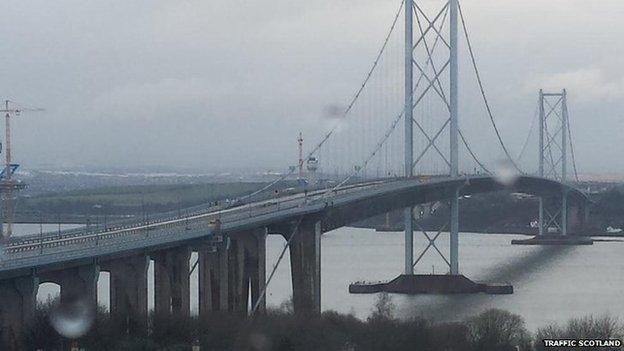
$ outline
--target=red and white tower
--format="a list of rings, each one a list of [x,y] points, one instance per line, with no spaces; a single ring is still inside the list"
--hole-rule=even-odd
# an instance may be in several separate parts
[[[304,164],[303,155],[303,142],[302,133],[300,132],[297,140],[298,142],[299,163],[298,165],[299,169],[299,179],[303,179],[303,162]]]

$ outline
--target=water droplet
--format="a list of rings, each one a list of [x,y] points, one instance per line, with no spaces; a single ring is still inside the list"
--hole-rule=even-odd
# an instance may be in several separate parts
[[[507,187],[512,186],[518,179],[520,175],[516,168],[514,166],[512,162],[508,160],[502,160],[497,162],[496,162],[494,170],[494,177],[497,182]]]
[[[92,326],[95,315],[95,307],[85,299],[78,299],[59,303],[52,311],[50,315],[50,322],[54,329],[61,335],[70,339],[76,339],[86,334]]]
[[[343,107],[337,104],[331,104],[326,106],[323,110],[323,116],[322,120],[323,126],[325,131],[333,130],[339,134],[346,126],[346,120]]]
[[[324,117],[326,118],[333,119],[337,118],[340,119],[345,117],[344,112],[344,108],[341,106],[337,104],[331,104],[324,107]]]

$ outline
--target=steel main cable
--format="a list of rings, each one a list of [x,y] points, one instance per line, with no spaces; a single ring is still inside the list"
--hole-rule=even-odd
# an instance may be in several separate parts
[[[327,191],[323,194],[322,198],[326,197],[330,193],[338,190],[342,186],[349,181],[352,177],[356,175],[363,169],[367,166],[370,161],[377,153],[384,144],[395,129],[399,122],[404,116],[405,108],[395,119],[380,141],[377,144],[375,148],[364,161],[361,166],[355,167],[353,171],[339,183],[335,187],[327,189]]]
[[[576,182],[578,182],[579,181],[576,163],[575,158],[574,150],[572,141],[572,137],[570,127],[569,110],[567,106],[567,100],[566,103],[566,113],[567,125],[569,140],[570,149],[572,161],[573,168]]]
[[[502,148],[508,159],[512,164],[516,170],[522,174],[525,174],[518,166],[514,160],[511,156],[507,148],[502,139],[502,137],[496,124],[492,113],[491,108],[486,96],[483,85],[481,77],[477,66],[476,61],[471,43],[469,37],[466,24],[461,6],[458,2],[458,7],[463,29],[464,32],[472,63],[483,100],[491,123],[495,131],[498,141]]]
[[[473,151],[469,145],[461,130],[461,129],[458,128],[458,132],[461,138],[461,139],[467,150],[474,160],[482,169],[482,170],[488,174],[492,174],[492,172],[478,159]]]
[[[329,189],[323,194],[321,198],[325,198],[331,193],[336,191],[367,166],[370,161],[377,153],[385,143],[396,128],[397,124],[403,118],[406,109],[405,105],[403,109],[392,122],[390,126],[386,132],[373,150],[360,166],[357,167],[340,182],[335,186]],[[411,107],[412,109],[416,107],[431,88],[435,86],[435,81],[439,81],[439,76],[443,73],[450,63],[450,60],[448,60],[429,83],[427,87],[416,100]],[[424,71],[421,71],[416,87],[416,89],[424,75]],[[431,55],[434,52],[437,41],[437,39],[432,48]],[[430,63],[429,59],[424,67],[428,68]],[[421,35],[421,38],[417,41],[420,42],[424,35]],[[444,20],[441,25],[441,28],[444,24]],[[440,37],[439,35],[436,39]],[[487,169],[482,166],[482,168]]]
[[[380,61],[398,21],[400,14],[403,9],[405,0],[402,0],[398,10],[395,16],[389,31],[375,59],[371,68],[368,72],[365,79],[348,105],[343,114],[343,118],[347,116],[355,104],[358,100],[369,81],[378,64]],[[272,187],[294,173],[296,169],[296,165],[295,167],[289,167],[289,171],[281,176],[277,179],[261,188],[247,195],[243,196],[238,199],[238,202],[251,198],[256,195],[261,193]],[[307,155],[301,162],[307,162],[324,144],[338,128],[340,124],[336,123],[330,130],[312,150]]]
[[[530,139],[530,138],[533,133],[535,127],[535,123],[538,118],[539,111],[539,105],[536,105],[535,111],[534,114],[529,131],[526,138],[521,150],[519,154],[518,153],[517,161],[520,162],[528,146]]]
[[[387,35],[378,54],[375,59],[371,68],[368,72],[366,77],[349,104],[347,108],[343,114],[344,117],[349,113],[363,91],[366,86],[379,62],[381,61],[381,58],[386,48],[390,38],[396,26],[399,17],[404,5],[405,0],[403,0],[400,4],[399,8],[395,15],[393,22]]]
[[[437,34],[431,50],[429,49],[426,38],[423,38],[422,40],[425,46],[427,52],[428,60],[426,63],[426,67],[428,67],[430,63],[434,72],[437,76],[437,71],[433,62],[433,53],[441,36],[439,34],[443,29],[448,12],[449,8],[447,6],[444,12],[441,23],[440,28],[436,32]],[[462,132],[458,129],[459,134],[465,147],[473,159],[481,168],[485,173],[492,174],[489,170],[477,157],[468,143]],[[447,108],[449,108],[446,98],[439,79],[436,79],[439,89],[440,87],[439,93],[443,96],[441,96],[446,104]],[[421,36],[424,36],[425,34],[422,28],[420,17],[416,11],[415,12],[417,21],[419,29]],[[421,74],[416,84],[416,89],[424,76],[424,74]],[[415,5],[417,4],[413,4],[414,10],[418,9],[422,14],[422,10]]]

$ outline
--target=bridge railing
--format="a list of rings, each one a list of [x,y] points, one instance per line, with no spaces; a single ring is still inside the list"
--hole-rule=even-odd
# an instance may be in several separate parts
[[[156,216],[147,221],[126,223],[104,229],[89,231],[83,229],[63,232],[59,236],[56,232],[49,235],[33,235],[18,241],[12,241],[5,248],[5,254],[21,254],[25,253],[42,254],[47,249],[88,244],[98,246],[114,239],[130,238],[130,240],[149,236],[149,232],[155,230],[179,230],[210,229],[210,222],[218,219],[224,222],[235,221],[244,218],[251,218],[307,205],[310,197],[310,204],[326,197],[330,198],[337,195],[357,192],[363,187],[372,187],[389,182],[385,180],[358,184],[352,184],[330,191],[326,188],[306,193],[290,193],[280,197],[274,197],[244,205],[226,207],[220,206],[204,207],[204,210],[186,211],[183,216],[177,211],[173,211]]]

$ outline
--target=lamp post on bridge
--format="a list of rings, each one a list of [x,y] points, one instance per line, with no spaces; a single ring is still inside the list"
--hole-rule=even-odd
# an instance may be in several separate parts
[[[102,219],[103,225],[103,229],[106,230],[106,218],[105,214],[103,210],[103,205],[99,204],[95,204],[94,206],[93,204],[93,209],[97,211]],[[99,219],[97,219],[96,228],[99,226]]]
[[[96,204],[92,207],[95,209],[99,211],[103,212],[103,231],[105,232],[107,228],[106,213],[104,210],[103,205],[99,204]],[[100,234],[98,229],[97,231],[97,224],[96,227],[96,233],[95,242],[97,247],[99,244]]]

